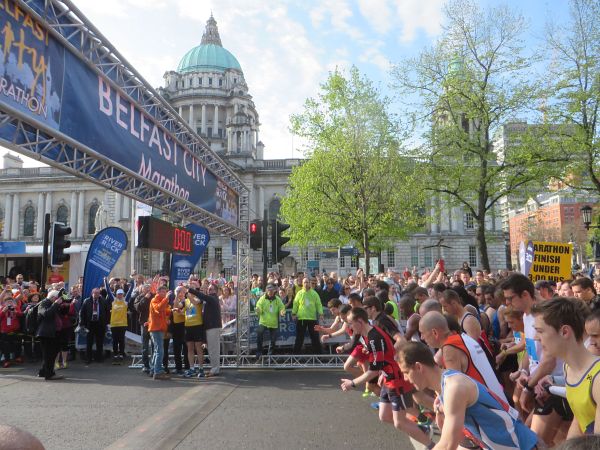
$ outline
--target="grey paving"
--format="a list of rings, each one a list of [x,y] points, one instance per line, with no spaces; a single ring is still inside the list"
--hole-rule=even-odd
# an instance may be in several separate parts
[[[370,400],[363,399],[358,392],[343,393],[339,388],[340,371],[280,370],[253,370],[225,371],[222,377],[203,381],[175,378],[170,381],[154,381],[135,370],[120,366],[92,364],[88,368],[76,362],[63,372],[67,379],[48,383],[34,376],[35,369],[31,366],[18,370],[0,370],[0,422],[15,425],[30,431],[40,439],[49,450],[117,448],[172,449],[348,449],[352,448],[403,449],[413,448],[408,438],[388,425],[380,423],[376,412],[369,407]]]

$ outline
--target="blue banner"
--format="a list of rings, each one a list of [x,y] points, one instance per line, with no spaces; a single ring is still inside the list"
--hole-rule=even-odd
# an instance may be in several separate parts
[[[525,253],[525,258],[524,272],[523,270],[524,275],[529,276],[530,271],[534,260],[535,254],[535,249],[534,245],[532,241],[529,241],[526,248]]]
[[[91,243],[88,252],[84,269],[83,291],[82,296],[84,299],[90,296],[92,289],[103,285],[103,279],[109,275],[122,253],[127,247],[127,235],[122,229],[115,227],[108,227],[97,233]]]
[[[18,110],[30,117],[33,124],[38,123],[59,131],[119,165],[154,183],[175,196],[188,201],[234,225],[238,225],[238,194],[206,167],[203,162],[167,129],[152,117],[135,101],[119,89],[110,77],[118,77],[118,71],[113,71],[110,76],[99,74],[49,34],[45,23],[41,23],[22,10],[11,0],[5,0],[0,10],[0,37],[3,54],[0,58],[0,102]],[[46,154],[60,164],[63,157],[58,146],[54,153]],[[33,0],[30,5],[35,9],[46,11],[43,0]],[[101,175],[93,170],[85,173],[97,178]],[[8,141],[10,136],[0,135]]]
[[[210,235],[207,229],[195,224],[190,224],[185,227],[193,233],[193,254],[188,256],[177,254],[173,254],[171,264],[170,285],[170,289],[174,290],[180,283],[187,282],[189,277],[205,250],[210,240]]]
[[[4,254],[8,255],[9,254],[26,254],[26,242],[15,242],[7,241],[5,242],[0,242],[0,254]]]

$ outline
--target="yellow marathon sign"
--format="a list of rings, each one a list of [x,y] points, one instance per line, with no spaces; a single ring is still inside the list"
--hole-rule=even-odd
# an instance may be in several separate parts
[[[531,281],[535,282],[540,280],[557,281],[567,280],[571,278],[572,274],[572,261],[573,245],[569,243],[533,241],[533,260],[528,275]]]

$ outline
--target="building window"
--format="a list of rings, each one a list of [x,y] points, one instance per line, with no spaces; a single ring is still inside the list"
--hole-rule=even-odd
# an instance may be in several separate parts
[[[96,228],[95,221],[99,206],[97,203],[95,203],[91,205],[88,216],[88,235],[92,235],[96,233]]]
[[[219,87],[222,87],[223,83],[223,79],[219,79]]]
[[[201,260],[201,269],[206,269],[206,268],[208,264],[208,249],[205,249],[205,250],[202,255]]]
[[[387,254],[387,266],[390,267],[395,267],[395,250],[393,249],[388,249]]]
[[[466,213],[465,214],[465,228],[468,230],[473,230],[474,228],[474,217],[472,213],[473,212],[468,212]]]
[[[208,81],[209,86],[212,86],[212,78],[210,77],[209,76]]]
[[[314,259],[315,261],[319,261],[321,260],[321,256],[320,249],[316,248],[314,250]]]
[[[345,268],[346,266],[346,258],[347,257],[343,256],[339,258],[339,267],[341,268]]]
[[[469,265],[472,267],[476,267],[477,265],[477,247],[475,246],[469,246]]]
[[[29,206],[25,209],[24,216],[24,225],[23,236],[33,236],[34,234],[35,211],[33,206]]]
[[[351,264],[351,268],[358,268],[358,264],[359,260],[358,256],[351,256],[351,261],[350,259]]]
[[[208,137],[212,136],[212,127],[207,127],[207,136],[210,136]]]
[[[424,251],[424,266],[427,267],[432,267],[432,248],[425,248]]]
[[[302,266],[306,266],[307,263],[309,259],[309,255],[308,250],[302,250],[301,253]]]
[[[416,246],[411,246],[411,266],[419,266],[419,256],[418,247]]]
[[[215,247],[214,250],[215,256],[215,260],[219,262],[222,262],[223,258],[222,249],[221,247]]]
[[[64,223],[62,224],[68,225],[68,208],[64,205],[62,205],[58,207],[57,212],[57,222]]]

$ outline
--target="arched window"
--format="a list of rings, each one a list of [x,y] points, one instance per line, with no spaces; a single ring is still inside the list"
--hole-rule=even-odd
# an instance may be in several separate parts
[[[279,212],[281,205],[279,198],[276,198],[272,199],[269,205],[269,211],[268,209],[269,215],[269,220],[275,220],[278,218]]]
[[[29,206],[25,209],[24,216],[24,225],[23,236],[34,236],[35,209],[32,207],[34,206]]]
[[[89,211],[88,220],[88,234],[92,235],[96,233],[95,219],[99,208],[99,204],[95,203],[93,204],[92,204]]]
[[[57,222],[64,223],[62,224],[68,225],[68,208],[64,205],[62,205],[58,207],[57,212]]]

